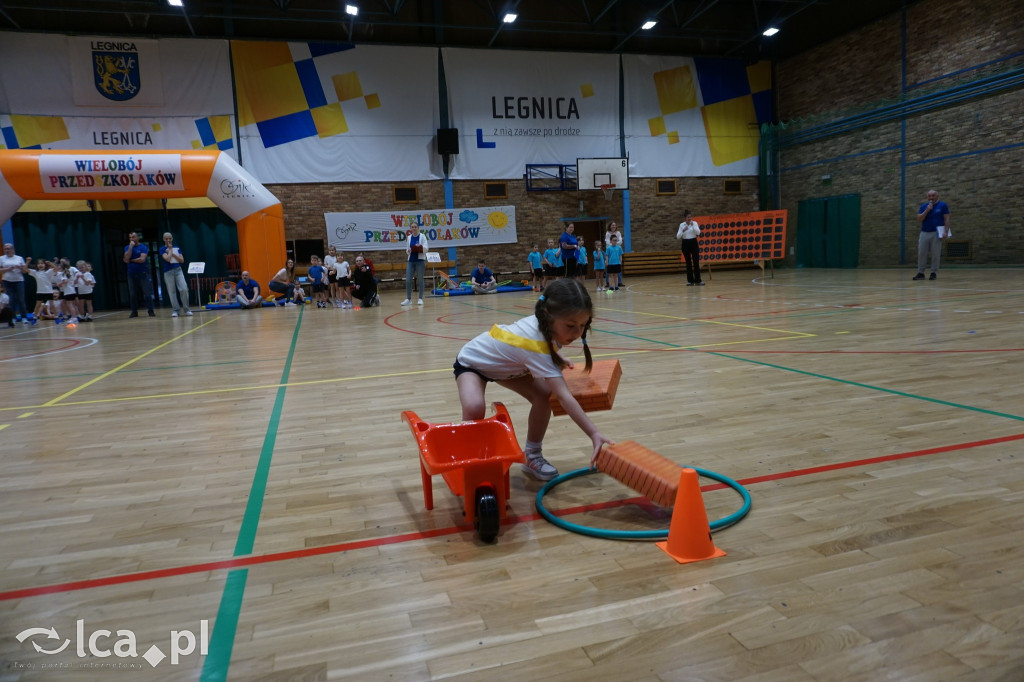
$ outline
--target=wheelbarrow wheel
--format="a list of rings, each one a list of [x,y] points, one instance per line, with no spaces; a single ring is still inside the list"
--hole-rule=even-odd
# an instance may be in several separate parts
[[[494,489],[489,486],[482,486],[476,490],[475,509],[475,528],[481,541],[491,543],[496,539],[499,529],[500,521],[497,497]]]

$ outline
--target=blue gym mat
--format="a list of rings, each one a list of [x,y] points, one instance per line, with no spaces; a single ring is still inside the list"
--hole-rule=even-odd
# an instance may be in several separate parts
[[[434,296],[443,296],[445,295],[452,296],[473,295],[474,293],[472,289],[468,287],[460,287],[454,290],[444,289],[434,289]],[[498,293],[531,291],[534,289],[530,286],[520,285],[502,285],[497,288]]]

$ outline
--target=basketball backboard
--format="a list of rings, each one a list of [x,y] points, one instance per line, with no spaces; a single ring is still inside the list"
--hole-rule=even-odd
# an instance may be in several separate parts
[[[629,178],[628,157],[614,157],[610,158],[577,158],[577,189],[582,190],[600,190],[603,185],[615,185],[614,190],[621,190],[628,189]]]

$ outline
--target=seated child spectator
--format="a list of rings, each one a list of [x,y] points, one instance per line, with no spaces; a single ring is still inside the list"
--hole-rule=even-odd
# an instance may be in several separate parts
[[[10,306],[10,300],[3,285],[0,283],[0,323],[6,322],[9,328],[15,327],[13,311]]]

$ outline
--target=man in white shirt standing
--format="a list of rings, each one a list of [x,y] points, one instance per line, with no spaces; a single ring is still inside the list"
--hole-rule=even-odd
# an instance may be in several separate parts
[[[24,273],[28,270],[26,262],[22,257],[15,254],[14,244],[6,243],[3,247],[3,254],[0,258],[0,271],[5,288],[8,293],[15,321],[22,318],[27,325],[29,320],[24,297]]]
[[[699,225],[693,220],[691,211],[685,211],[684,220],[678,227],[676,238],[681,240],[681,251],[686,264],[687,286],[704,286],[705,283],[701,280],[700,270],[698,237],[700,233]]]

